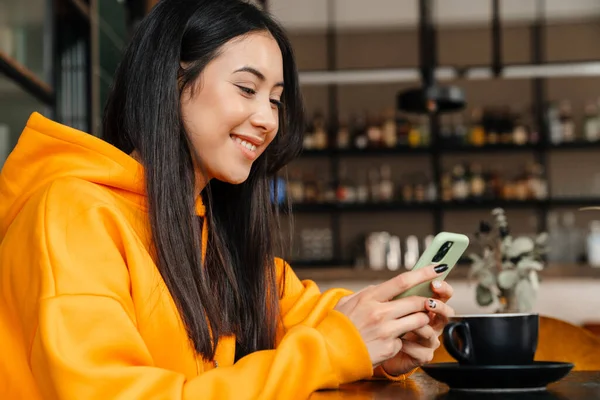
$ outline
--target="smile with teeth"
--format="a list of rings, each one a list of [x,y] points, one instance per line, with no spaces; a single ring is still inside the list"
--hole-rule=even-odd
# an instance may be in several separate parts
[[[240,138],[233,135],[231,135],[231,138],[238,144],[244,147],[250,151],[255,152],[257,148],[256,146]]]

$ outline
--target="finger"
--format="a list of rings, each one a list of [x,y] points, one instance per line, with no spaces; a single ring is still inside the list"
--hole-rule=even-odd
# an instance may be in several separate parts
[[[409,356],[413,361],[416,365],[414,366],[420,366],[429,363],[433,360],[434,353],[434,349],[427,347],[421,345],[417,343],[403,340],[402,352]]]
[[[381,356],[381,357],[385,360],[395,357],[401,350],[403,346],[403,342],[402,340],[398,338],[394,338],[391,342],[388,342],[388,344],[385,349],[384,347],[384,351]]]
[[[338,305],[335,307],[343,307],[343,309],[353,309],[356,305],[360,298],[377,286],[373,285],[369,285],[358,291],[347,296],[343,297],[338,301]]]
[[[383,304],[383,313],[391,319],[397,319],[408,315],[417,312],[423,312],[427,311],[426,304],[428,299],[424,297],[418,296],[412,296],[408,297],[390,301]]]
[[[434,279],[447,270],[447,264],[437,264],[403,273],[373,288],[371,292],[376,300],[381,301],[387,301],[409,289],[414,286]]]
[[[430,320],[428,315],[424,313],[419,312],[397,319],[391,321],[387,323],[385,327],[382,327],[382,337],[394,337],[398,338],[409,332],[413,331],[429,324]]]
[[[451,307],[445,303],[438,300],[433,299],[429,299],[426,306],[432,316],[430,324],[437,334],[439,335],[447,323],[449,318],[455,315],[455,310]]]
[[[435,295],[434,297],[444,302],[445,302],[451,298],[454,292],[454,291],[451,285],[444,281],[434,280],[431,285],[432,289]]]
[[[439,347],[440,343],[437,333],[431,325],[427,325],[413,331],[414,336],[410,338],[406,334],[402,340],[415,342],[429,348],[435,349]]]
[[[425,303],[426,310],[430,311],[434,313],[439,316],[441,316],[447,319],[455,315],[454,309],[448,305],[448,304],[436,299],[430,298]]]

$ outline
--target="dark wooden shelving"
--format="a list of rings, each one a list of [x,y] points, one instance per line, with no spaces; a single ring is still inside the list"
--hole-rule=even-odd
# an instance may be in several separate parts
[[[600,206],[600,198],[584,198],[566,197],[563,198],[558,198],[552,199],[549,203],[550,206],[569,206],[590,207],[595,207]]]
[[[507,208],[532,208],[547,204],[550,202],[547,200],[512,200],[493,199],[489,200],[467,200],[461,201],[439,202],[438,205],[445,210],[459,210],[480,209]]]
[[[296,204],[292,206],[292,211],[299,213],[328,213],[336,211],[341,212],[382,212],[405,211],[431,211],[437,208],[443,211],[460,210],[491,209],[499,207],[504,208],[532,208],[554,206],[578,206],[582,207],[595,206],[600,206],[600,198],[556,198],[558,199],[534,200],[504,200],[500,199],[478,200],[422,202],[421,203],[413,202],[409,203],[400,201],[392,202],[370,203],[354,203],[342,204],[328,203],[324,204],[318,203],[312,203]]]
[[[335,154],[339,156],[344,156],[359,157],[366,156],[391,155],[401,154],[405,155],[409,155],[430,154],[433,150],[429,147],[424,146],[422,147],[417,147],[401,146],[403,147],[389,148],[370,148],[362,150],[360,149],[341,149],[336,151]]]
[[[0,51],[0,73],[4,73],[9,78],[30,94],[35,97],[40,101],[48,105],[54,105],[55,99],[55,93],[52,87],[41,79],[29,69],[2,51]]]
[[[301,158],[318,157],[367,157],[391,155],[415,155],[432,154],[436,151],[443,155],[446,154],[467,154],[520,153],[537,152],[549,150],[561,151],[578,150],[600,150],[600,142],[589,142],[579,141],[577,142],[554,144],[526,144],[522,145],[510,144],[502,144],[478,146],[456,146],[442,145],[435,149],[432,147],[408,147],[410,146],[392,148],[342,149],[312,150],[303,150],[300,156]]]
[[[546,149],[553,150],[594,150],[600,150],[600,142],[593,142],[578,141],[574,142],[568,142],[557,144],[549,144]]]
[[[365,157],[384,156],[388,155],[391,156],[400,154],[405,155],[418,155],[429,154],[433,151],[428,147],[416,147],[402,146],[404,147],[386,148],[376,148],[358,149],[354,148],[346,149],[309,150],[303,150],[300,156],[301,158],[324,157],[338,156],[339,157]]]
[[[321,264],[315,263],[309,266],[304,267],[293,262],[290,263],[297,276],[301,279],[309,279],[320,283],[324,282],[345,281],[365,282],[370,281],[381,281],[389,279],[407,270],[403,268],[397,271],[392,271],[386,270],[380,271],[376,271],[365,268],[358,269],[353,267],[349,264],[332,266],[321,262]],[[596,279],[600,280],[600,268],[593,268],[585,264],[559,264],[547,266],[539,274],[541,280],[587,279]],[[468,279],[468,273],[470,268],[468,264],[458,265],[451,271],[448,277],[448,281],[464,281]]]
[[[436,80],[440,81],[521,79],[530,80],[531,86],[532,123],[539,129],[539,142],[521,145],[507,144],[476,146],[457,146],[440,134],[440,114],[432,113],[428,115],[431,131],[431,147],[385,149],[308,151],[302,154],[307,157],[326,156],[329,163],[329,177],[336,188],[343,157],[379,157],[403,155],[425,155],[430,163],[428,178],[436,184],[437,194],[441,193],[441,176],[444,169],[444,157],[452,155],[486,155],[505,156],[514,154],[532,158],[550,175],[549,154],[554,152],[600,150],[600,143],[577,142],[554,145],[550,143],[546,115],[548,96],[547,79],[595,75],[600,76],[600,60],[549,62],[546,52],[547,44],[546,22],[543,2],[536,2],[534,22],[530,25],[530,58],[524,63],[511,64],[502,59],[502,30],[499,9],[493,8],[491,36],[493,50],[490,62],[484,65],[454,66],[442,66],[437,63],[437,57],[430,57],[431,49],[437,54],[436,46],[428,45],[427,32],[429,28],[435,37],[437,30],[427,14],[427,5],[430,1],[423,0],[418,2],[420,8],[419,19],[419,65],[406,68],[367,68],[345,69],[337,68],[336,28],[333,19],[328,19],[327,44],[327,69],[300,72],[301,85],[322,85],[328,88],[328,116],[331,121],[338,121],[339,88],[345,85],[369,85],[386,83],[419,82],[426,87],[424,72],[431,72]],[[291,210],[295,213],[331,213],[330,222],[334,240],[334,257],[341,257],[341,218],[343,213],[358,212],[367,213],[422,210],[433,213],[431,232],[435,233],[448,228],[444,226],[444,213],[456,211],[479,210],[490,210],[497,207],[525,210],[538,218],[538,231],[546,231],[547,215],[550,207],[583,207],[600,205],[600,199],[586,198],[559,198],[559,199],[512,201],[496,199],[424,203],[405,203],[400,201],[391,203],[361,204],[294,205]],[[337,127],[332,126],[328,131],[329,143],[336,143]],[[550,197],[553,192],[551,176],[546,175]]]
[[[492,153],[515,152],[529,152],[540,149],[540,145],[536,144],[526,144],[522,145],[510,144],[494,144],[496,145],[473,146],[441,146],[440,151],[442,153]]]

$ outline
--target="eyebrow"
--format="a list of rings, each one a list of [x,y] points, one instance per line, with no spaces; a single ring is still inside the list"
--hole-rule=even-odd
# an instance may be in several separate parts
[[[267,80],[266,79],[265,75],[256,69],[252,67],[248,66],[244,66],[244,67],[238,69],[233,72],[235,73],[242,72],[246,72],[250,73],[254,75],[260,80],[263,82]],[[284,87],[284,82],[278,82],[273,86],[278,87]]]

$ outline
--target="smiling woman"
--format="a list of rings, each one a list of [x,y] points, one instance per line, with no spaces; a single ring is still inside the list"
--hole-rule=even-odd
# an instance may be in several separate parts
[[[410,272],[355,294],[338,288],[321,294],[313,281],[300,282],[288,264],[279,258],[278,219],[271,204],[271,183],[277,172],[301,152],[304,116],[293,52],[284,31],[268,14],[241,0],[162,0],[140,24],[117,71],[103,119],[103,140],[33,114],[0,174],[0,341],[4,353],[0,359],[0,392],[7,398],[72,400],[77,399],[303,399],[316,390],[376,376],[397,380],[432,358],[443,324],[453,312],[445,303],[453,291],[446,283],[433,285],[435,299],[412,297],[391,301],[398,294],[445,272],[438,266]]]
[[[269,32],[253,32],[231,41],[224,45],[219,56],[206,66],[195,86],[190,85],[182,92],[181,111],[185,128],[194,153],[196,164],[205,167],[206,179],[216,178],[221,181],[239,184],[247,179],[253,162],[263,153],[274,139],[279,127],[279,113],[282,106],[283,80],[283,62],[281,53],[277,42]]]

